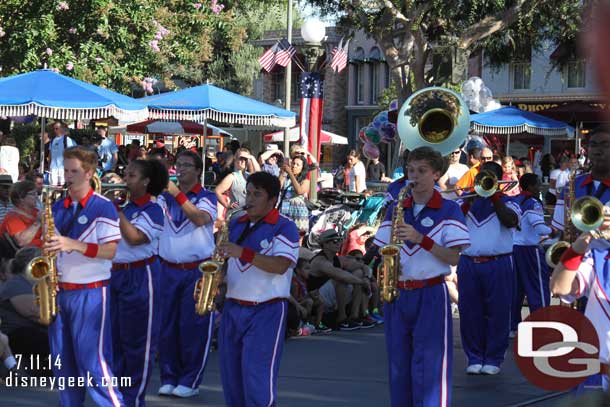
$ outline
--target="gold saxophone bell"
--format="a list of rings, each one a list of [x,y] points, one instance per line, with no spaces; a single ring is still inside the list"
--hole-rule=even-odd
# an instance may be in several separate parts
[[[604,220],[604,206],[600,200],[592,196],[585,196],[575,200],[572,206],[570,215],[572,222],[577,229],[583,232],[596,231],[602,224]]]

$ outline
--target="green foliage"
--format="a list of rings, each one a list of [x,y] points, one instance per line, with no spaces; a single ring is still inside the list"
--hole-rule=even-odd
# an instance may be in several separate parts
[[[389,87],[383,89],[380,93],[377,99],[378,105],[381,110],[387,110],[390,103],[393,99],[398,99],[399,95],[397,87],[395,83],[391,82]]]
[[[249,39],[258,37],[266,27],[279,27],[286,18],[279,18],[281,0],[216,1],[211,0],[1,0],[0,5],[0,36],[0,58],[3,76],[40,69],[46,66],[67,75],[121,92],[139,95],[143,93],[141,82],[146,77],[156,78],[171,87],[176,78],[191,84],[199,84],[209,80],[229,85],[233,91],[251,88],[252,78],[246,80],[246,75],[251,75],[256,62],[255,53],[245,45]],[[277,11],[265,14],[265,6]],[[230,65],[234,62],[246,64],[240,66]]]

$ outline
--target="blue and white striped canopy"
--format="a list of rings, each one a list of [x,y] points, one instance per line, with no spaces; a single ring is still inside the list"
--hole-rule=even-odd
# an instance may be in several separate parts
[[[551,119],[535,113],[529,112],[513,107],[502,107],[502,108],[483,113],[475,114],[470,116],[471,127],[476,133],[485,134],[513,134],[528,133],[546,136],[570,136],[574,133],[574,128],[563,122]]]
[[[125,95],[47,70],[39,70],[0,79],[0,115],[7,116],[23,116],[34,115],[50,119],[71,120],[94,119],[110,117],[114,117],[120,121],[131,122],[144,120],[148,118],[148,110],[145,104]]]
[[[253,126],[289,127],[295,126],[296,113],[240,95],[212,85],[208,84],[147,97],[138,100],[148,105],[151,119],[166,120],[187,120],[201,123],[205,120],[211,120],[226,124],[237,124]]]

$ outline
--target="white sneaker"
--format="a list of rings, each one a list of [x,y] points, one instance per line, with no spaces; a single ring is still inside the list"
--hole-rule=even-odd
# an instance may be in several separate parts
[[[490,375],[495,375],[499,373],[500,372],[500,368],[496,366],[490,365],[484,365],[481,370],[480,372],[481,374]]]
[[[197,388],[193,389],[182,385],[178,385],[172,392],[172,395],[183,398],[187,398],[195,396],[199,394],[199,389]]]
[[[170,396],[171,396],[173,391],[176,387],[170,384],[167,384],[163,385],[159,388],[158,393],[159,395]]]
[[[480,374],[483,367],[483,365],[479,364],[471,364],[473,365],[469,365],[466,369],[466,373],[472,375],[476,375]]]

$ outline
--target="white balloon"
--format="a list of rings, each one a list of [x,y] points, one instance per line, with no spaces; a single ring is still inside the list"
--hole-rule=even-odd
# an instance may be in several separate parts
[[[482,111],[486,112],[498,109],[502,107],[502,106],[497,100],[493,100],[492,98],[492,100],[487,103],[487,104],[483,106],[483,110]]]
[[[486,105],[493,100],[493,96],[491,91],[487,86],[483,85],[480,90],[479,93],[479,99],[482,106]]]

